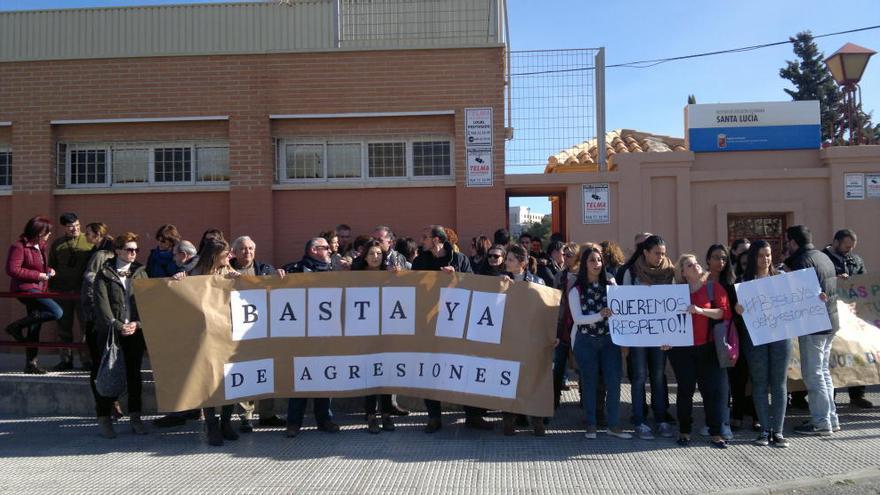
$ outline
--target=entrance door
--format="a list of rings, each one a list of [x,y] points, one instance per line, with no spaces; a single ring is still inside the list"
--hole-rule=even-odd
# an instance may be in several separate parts
[[[788,226],[787,213],[748,213],[738,214],[728,214],[728,246],[737,238],[746,238],[753,242],[759,239],[767,241],[771,246],[775,262],[781,261],[784,232]]]

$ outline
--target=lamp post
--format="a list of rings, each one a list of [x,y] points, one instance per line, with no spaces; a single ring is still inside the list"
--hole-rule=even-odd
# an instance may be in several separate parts
[[[870,57],[877,52],[851,43],[847,43],[824,61],[838,85],[842,88],[844,99],[843,103],[850,135],[850,144],[861,144],[861,122],[859,122],[859,110],[861,106],[861,92],[859,83]]]

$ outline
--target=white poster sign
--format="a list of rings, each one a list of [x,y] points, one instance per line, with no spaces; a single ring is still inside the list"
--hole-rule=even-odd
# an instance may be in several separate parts
[[[585,184],[582,186],[583,202],[583,224],[610,224],[610,218],[609,189],[609,183],[596,183],[594,184]]]
[[[467,148],[467,176],[466,187],[493,187],[493,167],[492,148],[483,149]]]
[[[274,377],[273,358],[231,363],[225,363],[224,368],[224,398],[228,400],[273,393],[275,385]]]
[[[819,297],[821,290],[814,267],[805,269],[741,283],[735,286],[738,300],[744,309],[743,317],[754,345],[760,345],[831,329],[831,324],[826,305]]]
[[[237,341],[264,338],[268,338],[268,316],[267,291],[263,289],[251,289],[253,290],[234,291],[230,293],[230,305],[232,320],[232,340]]]
[[[845,199],[850,200],[861,200],[865,199],[865,174],[859,173],[848,173],[844,175]]]
[[[693,334],[693,325],[691,316],[687,311],[691,303],[689,286],[685,284],[670,285],[638,286],[608,286],[607,298],[609,307],[613,314],[609,319],[609,329],[614,343],[621,346],[632,347],[657,347],[662,345],[679,346],[690,346],[694,345]]]
[[[493,147],[493,109],[490,106],[481,108],[465,108],[465,137],[467,147]]]
[[[880,198],[880,174],[865,174],[866,190],[866,194],[868,198]]]

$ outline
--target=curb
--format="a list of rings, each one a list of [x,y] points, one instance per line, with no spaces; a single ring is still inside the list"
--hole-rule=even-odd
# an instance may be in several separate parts
[[[841,484],[849,485],[858,484],[870,481],[880,481],[880,466],[870,468],[816,478],[803,478],[775,484],[772,488],[768,487],[757,487],[726,491],[716,493],[743,495],[778,495],[794,493],[798,490],[827,487],[834,485]]]

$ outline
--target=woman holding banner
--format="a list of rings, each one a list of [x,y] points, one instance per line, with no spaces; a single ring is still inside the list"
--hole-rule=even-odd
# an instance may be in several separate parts
[[[389,431],[394,431],[395,427],[392,417],[392,412],[394,408],[391,394],[374,395],[365,396],[364,406],[367,422],[368,432],[372,434],[379,434],[382,430]],[[382,250],[382,244],[374,239],[366,243],[363,248],[363,255],[352,262],[351,271],[375,271],[386,270],[388,253]],[[380,413],[376,412],[380,409]]]
[[[585,388],[582,392],[587,424],[585,438],[595,440],[597,428],[597,393],[600,371],[603,378],[607,395],[605,402],[608,435],[623,439],[633,438],[631,434],[625,432],[618,426],[619,414],[622,356],[621,348],[613,343],[606,319],[612,315],[607,303],[607,286],[615,284],[614,279],[609,277],[604,265],[601,248],[595,244],[587,244],[582,251],[579,270],[575,284],[567,293],[567,300],[572,320],[570,331],[570,339],[576,360],[581,371],[581,378]]]
[[[629,350],[628,364],[631,377],[633,418],[636,433],[640,439],[649,440],[654,438],[653,432],[646,422],[646,402],[645,385],[649,375],[651,383],[651,408],[657,423],[658,433],[662,436],[670,439],[673,435],[673,428],[666,420],[666,411],[668,404],[668,391],[665,376],[666,354],[660,347],[634,347]],[[651,285],[672,284],[674,279],[674,266],[667,256],[665,240],[656,235],[650,235],[637,245],[636,251],[624,266],[621,285]]]
[[[202,248],[199,252],[199,261],[189,274],[190,276],[205,275],[218,275],[228,278],[236,278],[241,275],[229,265],[230,246],[224,239],[203,238]],[[231,419],[234,409],[234,404],[222,405],[219,424],[216,414],[216,407],[210,407],[202,408],[207,430],[209,444],[213,446],[222,446],[225,440],[236,441],[240,437],[231,424]],[[172,277],[173,280],[181,280],[188,275],[184,272],[179,272]]]
[[[676,406],[680,433],[677,443],[682,446],[689,445],[692,425],[693,396],[698,383],[702,394],[707,424],[711,438],[711,445],[716,448],[727,449],[727,445],[721,434],[722,412],[723,398],[721,394],[723,375],[718,360],[710,329],[714,320],[728,320],[732,317],[726,292],[718,282],[707,280],[707,275],[693,254],[685,254],[680,257],[675,266],[675,280],[679,283],[688,283],[690,290],[690,305],[687,311],[692,315],[693,327],[693,345],[669,348],[669,357],[676,376],[678,387]],[[713,284],[713,298],[709,296],[708,284]]]
[[[543,280],[532,272],[527,269],[529,261],[529,254],[523,246],[519,245],[513,245],[507,252],[505,263],[506,263],[507,272],[501,274],[504,275],[514,282],[524,281],[540,285],[544,285]],[[508,436],[515,435],[515,426],[529,426],[525,416],[503,412],[503,435]],[[535,436],[544,436],[545,432],[545,427],[543,418],[537,417],[532,417],[531,420]]]
[[[499,245],[494,245],[489,247],[483,260],[479,265],[473,265],[476,274],[490,276],[495,276],[504,275],[506,271],[505,263],[507,255],[506,247]]]
[[[786,339],[757,346],[753,345],[747,330],[740,338],[749,363],[749,367],[752,384],[752,394],[757,417],[763,427],[762,431],[753,443],[759,446],[772,445],[779,448],[789,447],[789,442],[782,434],[787,402],[787,381],[788,367],[792,351],[791,339]],[[748,258],[742,281],[749,281],[777,275],[779,272],[774,268],[770,243],[763,240],[756,240],[750,247],[747,254]],[[735,309],[740,316],[744,313],[744,307],[737,302]]]

